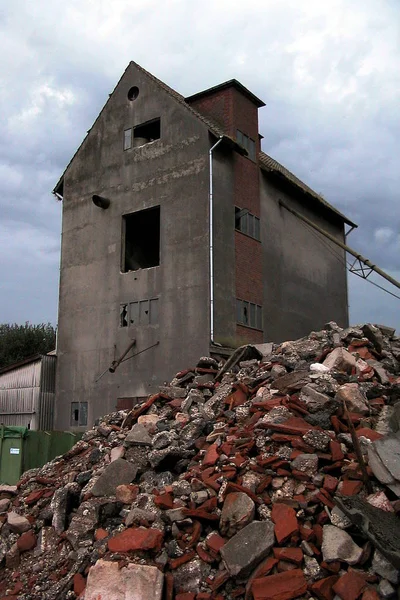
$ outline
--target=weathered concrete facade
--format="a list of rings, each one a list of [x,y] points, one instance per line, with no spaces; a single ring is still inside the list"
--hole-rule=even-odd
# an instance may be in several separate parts
[[[153,392],[180,368],[194,364],[199,356],[210,353],[209,224],[209,149],[221,137],[221,142],[213,153],[214,237],[214,340],[225,344],[240,338],[258,341],[298,337],[332,319],[347,324],[347,293],[345,269],[331,253],[292,215],[284,213],[277,200],[284,198],[342,240],[346,219],[330,207],[326,208],[290,183],[283,187],[266,165],[260,170],[257,111],[264,104],[235,81],[186,100],[137,65],[131,62],[55,189],[63,198],[63,212],[58,342],[56,429],[84,426],[74,408],[88,410],[87,424],[92,424],[96,418]],[[235,229],[235,207],[249,211],[253,235]],[[237,323],[238,297],[254,315],[251,327]],[[113,374],[106,370],[124,351],[134,338],[137,342],[128,357]],[[110,200],[109,208],[103,209],[93,202],[94,194]],[[255,156],[250,158],[242,146],[254,139]],[[146,252],[152,266],[144,268],[140,252]],[[246,140],[238,143],[237,129],[244,132]],[[213,102],[220,112],[220,119],[213,112]],[[137,253],[128,256],[131,243]],[[138,258],[140,268],[129,266]]]

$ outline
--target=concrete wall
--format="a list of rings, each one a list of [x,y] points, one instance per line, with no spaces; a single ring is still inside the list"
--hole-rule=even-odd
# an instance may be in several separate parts
[[[337,246],[309,227],[278,204],[279,198],[342,241],[344,236],[343,223],[334,220],[312,205],[312,201],[304,194],[300,196],[292,189],[284,190],[276,185],[264,173],[261,177],[261,238],[263,246],[263,278],[264,294],[263,317],[265,340],[276,341],[295,339],[322,328],[327,321],[335,320],[340,326],[348,326],[347,303],[347,287],[346,270],[344,264],[344,252]]]
[[[59,313],[56,429],[69,427],[71,401],[89,401],[89,425],[98,417],[115,409],[117,398],[146,396],[184,366],[192,366],[199,356],[208,353],[209,342],[208,279],[208,160],[209,138],[206,126],[140,70],[131,63],[65,174],[63,212],[61,272]],[[122,215],[159,205],[161,211],[160,266],[121,273],[122,235]],[[159,297],[159,326],[119,327],[119,308],[121,303],[144,300]],[[124,130],[161,116],[161,139],[132,150],[123,150]],[[106,373],[97,384],[96,379],[125,348],[136,337],[136,353],[159,341],[159,345],[122,364],[114,374]],[[102,210],[90,201],[94,193],[111,199],[110,209]],[[130,86],[139,87],[139,96],[133,103],[126,98]]]

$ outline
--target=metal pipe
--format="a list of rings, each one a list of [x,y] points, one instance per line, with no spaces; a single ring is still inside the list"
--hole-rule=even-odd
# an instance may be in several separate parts
[[[351,248],[317,225],[309,219],[288,206],[283,201],[279,200],[279,205],[281,206],[323,235],[335,244],[350,254],[369,268],[388,281],[396,287],[400,289],[400,282],[396,280],[371,262],[356,251]]]
[[[122,355],[117,359],[113,361],[111,365],[108,370],[110,371],[108,372],[114,373],[117,368],[131,349],[135,345],[136,341],[135,338],[129,345]]]
[[[209,149],[209,177],[210,175],[209,184],[209,257],[210,279],[210,335],[211,343],[213,342],[214,334],[214,276],[213,253],[213,151],[221,142],[224,136],[220,136],[216,143]]]

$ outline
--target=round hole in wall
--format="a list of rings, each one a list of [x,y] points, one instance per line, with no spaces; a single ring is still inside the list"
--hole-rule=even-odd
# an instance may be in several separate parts
[[[136,86],[134,86],[130,88],[128,92],[128,98],[131,102],[132,101],[136,100],[139,94],[139,88]]]

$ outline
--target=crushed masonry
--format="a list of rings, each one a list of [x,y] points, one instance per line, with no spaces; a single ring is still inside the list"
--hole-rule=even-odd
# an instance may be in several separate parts
[[[325,329],[300,340],[238,348],[224,365],[206,356],[176,375],[172,382],[131,411],[121,411],[105,416],[68,452],[40,468],[24,473],[17,486],[0,485],[0,600],[273,600],[310,599],[319,600],[395,600],[400,584],[400,340],[392,329],[370,324],[343,329],[330,322]]]

